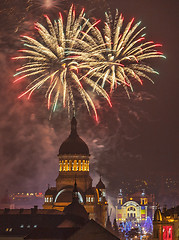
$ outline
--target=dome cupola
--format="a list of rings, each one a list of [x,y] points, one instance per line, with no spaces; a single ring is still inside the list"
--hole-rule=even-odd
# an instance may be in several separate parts
[[[88,147],[86,143],[80,138],[77,132],[77,122],[75,117],[73,117],[71,121],[71,132],[68,138],[64,141],[60,147],[58,156],[59,158],[59,164],[60,166],[59,171],[62,172],[66,172],[71,171],[80,172],[82,171],[89,172],[89,156],[90,156]]]
[[[161,211],[157,205],[157,208],[154,215],[154,221],[162,221],[162,216]]]
[[[71,132],[68,138],[64,141],[60,147],[59,151],[59,155],[57,156],[64,155],[78,155],[89,156],[89,150],[87,145],[79,136],[77,132],[77,122],[75,117],[73,117],[71,121]]]
[[[100,175],[100,179],[96,186],[97,189],[105,189],[105,186],[103,182],[102,181],[101,177]]]

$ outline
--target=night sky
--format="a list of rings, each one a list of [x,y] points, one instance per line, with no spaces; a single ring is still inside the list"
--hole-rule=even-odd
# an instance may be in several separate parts
[[[121,89],[112,96],[113,109],[111,109],[101,100],[96,99],[100,120],[100,124],[96,124],[93,118],[89,116],[84,106],[79,105],[76,117],[77,117],[79,133],[89,146],[91,154],[91,173],[96,182],[100,173],[108,187],[109,192],[113,197],[122,188],[134,189],[137,180],[141,181],[145,179],[148,183],[148,191],[157,193],[160,201],[169,201],[160,198],[165,198],[161,184],[161,179],[172,178],[178,185],[179,180],[178,121],[178,87],[179,21],[179,0],[130,0],[102,1],[105,2],[95,1],[86,1],[85,9],[89,16],[93,15],[97,18],[102,18],[103,9],[98,6],[110,7],[112,11],[116,8],[123,13],[126,23],[134,17],[138,21],[142,20],[142,26],[146,26],[147,39],[163,44],[162,50],[167,59],[158,59],[151,62],[153,67],[161,74],[152,76],[155,84],[145,81],[143,86],[135,85],[135,93],[130,100]],[[59,147],[63,140],[69,135],[70,121],[65,110],[60,110],[54,114],[50,121],[45,99],[39,92],[29,101],[25,98],[18,100],[18,95],[23,91],[25,84],[13,84],[13,74],[20,63],[11,60],[21,46],[20,35],[26,33],[33,35],[33,21],[43,22],[43,13],[48,13],[52,17],[56,18],[59,8],[67,8],[66,4],[55,0],[55,7],[48,9],[42,8],[43,1],[8,0],[0,2],[0,66],[1,70],[0,79],[0,94],[1,98],[0,107],[0,173],[1,196],[7,188],[9,192],[18,191],[44,191],[49,183],[54,186],[58,171],[58,161],[57,156]],[[78,10],[83,1],[76,1]],[[142,100],[138,101],[140,95]]]

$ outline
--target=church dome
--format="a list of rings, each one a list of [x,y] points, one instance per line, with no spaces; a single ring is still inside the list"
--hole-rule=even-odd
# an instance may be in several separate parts
[[[45,195],[53,195],[53,191],[52,193],[51,189],[48,188],[45,193]]]
[[[50,189],[48,185],[48,189],[46,190],[45,195],[56,195],[57,193],[57,192],[56,188],[52,187]]]
[[[157,208],[154,215],[154,221],[162,221],[162,217],[161,210],[158,208]]]
[[[101,179],[101,176],[100,179],[97,185],[96,186],[97,189],[105,189],[105,186]]]
[[[82,155],[89,156],[89,150],[87,145],[79,136],[77,132],[77,122],[75,117],[73,117],[71,123],[71,132],[68,138],[64,141],[60,147],[59,151],[59,155]]]

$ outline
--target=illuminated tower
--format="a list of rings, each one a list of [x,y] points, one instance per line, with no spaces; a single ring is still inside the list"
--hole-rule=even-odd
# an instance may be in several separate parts
[[[100,177],[100,180],[96,187],[92,187],[92,179],[89,174],[89,156],[90,158],[89,150],[87,145],[79,136],[77,132],[77,122],[75,117],[73,117],[71,123],[71,132],[68,138],[62,143],[60,147],[58,156],[59,160],[59,172],[58,176],[56,180],[56,187],[52,187],[47,189],[45,193],[45,202],[42,208],[49,209],[56,209],[61,211],[65,210],[63,209],[72,202],[72,194],[75,180],[78,187],[78,197],[79,201],[85,208],[89,215],[89,218],[96,220],[104,226],[106,222],[107,212],[107,202],[105,196],[105,187]]]
[[[68,138],[64,141],[60,147],[58,156],[59,158],[59,174],[56,180],[56,183],[57,191],[70,184],[72,186],[73,186],[75,177],[77,182],[78,188],[85,192],[88,188],[92,187],[92,180],[90,176],[89,175],[89,156],[90,156],[88,147],[84,141],[80,138],[77,132],[77,122],[75,118],[76,117],[73,117],[71,123],[71,132]]]
[[[162,218],[161,209],[160,211],[159,206],[157,206],[157,208],[155,212],[154,219],[153,224],[154,222],[153,227],[153,239],[157,239],[162,240],[162,229],[163,231],[162,226]]]

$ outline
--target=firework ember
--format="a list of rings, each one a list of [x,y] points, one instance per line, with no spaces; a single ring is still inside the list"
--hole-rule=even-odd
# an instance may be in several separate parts
[[[140,22],[133,25],[134,19],[133,19],[127,24],[126,28],[123,28],[123,23],[124,19],[121,13],[120,16],[117,9],[114,21],[109,14],[106,13],[106,19],[103,33],[98,28],[91,24],[92,31],[83,33],[83,39],[85,39],[88,44],[86,53],[80,52],[75,54],[80,55],[75,59],[82,60],[85,54],[87,60],[86,62],[82,61],[80,67],[84,68],[85,67],[89,69],[87,74],[84,76],[91,78],[91,76],[96,78],[96,86],[100,85],[104,88],[108,82],[110,85],[110,91],[113,91],[118,85],[122,85],[125,89],[128,94],[128,89],[133,91],[132,82],[139,81],[142,85],[142,78],[152,81],[152,79],[147,74],[154,73],[158,74],[153,68],[146,64],[146,60],[152,58],[156,58],[160,57],[165,58],[162,52],[156,50],[156,46],[157,47],[163,46],[160,44],[156,44],[152,41],[145,41],[145,35],[143,31],[145,27],[139,29]]]
[[[84,10],[82,10],[78,17],[75,16],[75,12],[72,5],[67,16],[66,25],[60,13],[59,18],[53,25],[48,16],[45,15],[48,27],[47,29],[39,23],[36,23],[35,26],[42,40],[38,41],[28,36],[22,36],[22,40],[24,43],[25,49],[19,50],[24,54],[13,59],[24,59],[28,61],[21,67],[17,69],[15,82],[28,78],[31,80],[26,91],[19,96],[20,98],[28,93],[28,99],[36,89],[41,89],[42,86],[47,88],[45,96],[48,98],[48,107],[55,111],[59,102],[63,104],[64,108],[67,104],[69,112],[75,110],[75,99],[76,95],[80,95],[85,103],[88,110],[90,111],[90,106],[93,110],[97,121],[97,113],[95,105],[89,92],[89,86],[97,93],[102,95],[111,105],[110,100],[108,95],[104,89],[100,85],[96,86],[93,80],[88,78],[80,80],[81,76],[78,66],[79,65],[78,61],[74,60],[70,57],[72,52],[76,51],[85,53],[83,59],[86,63],[86,43],[83,41],[81,32],[84,28],[88,33],[88,20],[84,18]],[[76,40],[81,38],[80,43]]]

